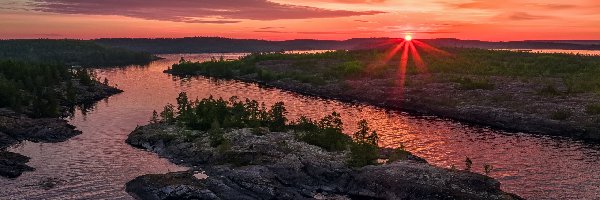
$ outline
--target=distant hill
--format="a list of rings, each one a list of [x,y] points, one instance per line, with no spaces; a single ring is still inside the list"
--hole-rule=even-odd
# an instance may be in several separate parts
[[[215,37],[190,37],[186,38],[161,38],[151,39],[139,38],[135,39],[127,38],[117,38],[97,39],[92,41],[102,45],[127,49],[135,51],[141,51],[153,53],[216,53],[239,52],[252,52],[294,50],[320,50],[361,49],[377,47],[386,44],[391,40],[399,40],[391,38],[358,38],[338,41],[336,40],[311,40],[307,39],[280,41],[272,41],[252,39],[235,39]],[[592,41],[585,42],[579,41],[521,41],[499,42],[491,42],[475,40],[462,40],[450,38],[442,38],[440,39],[427,39],[419,40],[435,46],[465,47],[472,48],[497,49],[558,49],[581,50],[600,50],[600,42],[596,43]]]

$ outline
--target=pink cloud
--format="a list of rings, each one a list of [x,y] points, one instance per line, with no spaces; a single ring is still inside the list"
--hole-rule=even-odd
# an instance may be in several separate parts
[[[45,12],[67,14],[108,15],[115,15],[155,20],[195,23],[235,23],[242,19],[255,20],[305,19],[316,18],[329,18],[380,14],[385,12],[377,11],[359,11],[337,10],[325,9],[307,6],[300,6],[276,3],[266,0],[223,0],[219,1],[205,0],[176,0],[172,1],[156,0],[43,0],[34,0],[35,2],[31,4],[33,10]]]

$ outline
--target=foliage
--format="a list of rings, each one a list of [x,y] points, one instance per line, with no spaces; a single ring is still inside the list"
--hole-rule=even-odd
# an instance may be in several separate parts
[[[587,106],[586,107],[586,112],[591,115],[600,115],[600,103],[595,103],[597,104],[591,104]]]
[[[370,132],[370,128],[369,128],[366,120],[362,120],[358,123],[359,127],[359,130],[353,134],[354,142],[350,146],[350,158],[349,163],[351,166],[358,167],[375,164],[379,156],[379,149],[377,145],[378,139],[377,133],[374,131]]]
[[[335,67],[334,69],[334,73],[337,74],[341,75],[343,77],[351,76],[359,73],[363,71],[363,65],[361,62],[357,61],[349,61],[342,63]]]
[[[154,110],[152,114],[152,116],[149,122],[150,123],[154,123],[152,124],[158,123],[160,122],[158,114],[156,110]]]
[[[165,106],[160,115],[161,119],[157,121],[156,110],[153,114],[152,123],[159,121],[178,125],[197,130],[207,131],[211,146],[218,148],[226,148],[228,144],[228,139],[224,137],[224,129],[231,128],[251,128],[254,134],[263,135],[268,132],[262,127],[267,127],[271,131],[280,131],[293,130],[298,133],[300,140],[322,148],[328,151],[342,151],[350,149],[350,157],[347,164],[358,167],[374,164],[379,156],[378,138],[377,133],[369,128],[366,120],[361,120],[358,124],[359,130],[353,134],[352,138],[343,133],[343,124],[340,114],[334,112],[317,121],[302,116],[297,120],[288,124],[286,116],[287,112],[283,102],[277,102],[268,109],[264,104],[260,105],[257,101],[248,99],[241,101],[235,96],[226,101],[221,98],[215,100],[212,96],[200,100],[190,101],[186,93],[182,91],[177,98],[177,106],[169,104]]]
[[[466,157],[465,162],[465,170],[470,171],[472,167],[473,162],[472,161],[469,157]]]
[[[396,148],[390,156],[387,162],[392,162],[400,160],[405,160],[409,157],[407,156],[413,155],[405,149],[403,145],[400,145],[400,147]]]
[[[539,93],[539,94],[543,95],[554,96],[560,95],[562,94],[554,85],[550,84],[540,90]]]
[[[161,122],[162,121],[166,123],[171,124],[175,122],[175,115],[174,106],[171,104],[167,104],[163,109],[163,110],[160,114],[161,118]]]
[[[339,77],[343,77],[352,75],[362,71],[362,64],[352,59],[358,55],[345,51],[329,51],[320,53],[285,53],[279,52],[253,53],[236,60],[213,59],[203,62],[193,62],[183,59],[178,63],[173,65],[170,72],[177,74],[196,74],[214,77],[228,78],[232,78],[236,76],[250,74],[255,74],[259,80],[266,81],[270,81],[285,78],[290,78],[304,82],[311,83],[322,83],[322,80],[313,76],[295,73],[280,73],[270,70],[256,67],[257,63],[265,61],[278,60],[291,60],[295,61],[294,66],[303,70],[310,70],[315,66],[313,60],[324,59],[353,60],[346,62],[342,63],[330,72],[327,72],[329,76]]]
[[[300,139],[305,142],[325,149],[329,151],[341,151],[346,150],[348,145],[352,142],[351,138],[342,132],[343,130],[343,124],[339,114],[335,112],[322,118],[320,121],[316,122],[312,120],[305,117],[300,117],[296,122],[292,123],[291,127],[296,131],[305,132]]]
[[[484,167],[484,171],[485,175],[489,175],[492,171],[493,170],[493,166],[489,164],[485,164]]]
[[[28,113],[33,117],[55,117],[60,115],[60,105],[75,103],[77,92],[73,82],[78,80],[81,85],[92,85],[96,79],[95,76],[85,69],[73,70],[61,65],[32,63],[8,60],[0,60],[0,107],[9,107],[16,111]]]
[[[490,90],[494,89],[494,84],[492,84],[489,80],[485,79],[479,80],[474,80],[470,78],[463,78],[465,77],[457,79],[452,80],[452,81],[460,84],[460,89],[467,90],[475,90],[477,89]]]
[[[572,112],[568,110],[560,109],[551,113],[550,118],[554,120],[565,120],[571,117],[572,116]]]
[[[215,126],[221,128],[248,128],[267,127],[273,131],[283,131],[287,129],[286,125],[287,119],[285,116],[287,112],[282,101],[275,104],[268,110],[263,103],[261,106],[257,101],[247,99],[243,101],[238,100],[236,96],[227,101],[220,98],[215,100],[212,96],[201,100],[190,101],[185,92],[179,94],[176,107],[170,104],[166,106],[161,114],[162,121],[169,123],[177,123],[190,129],[207,131],[215,128]]]

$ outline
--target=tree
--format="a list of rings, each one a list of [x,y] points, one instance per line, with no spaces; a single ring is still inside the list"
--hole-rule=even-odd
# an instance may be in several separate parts
[[[153,123],[159,123],[160,121],[158,118],[159,116],[156,110],[154,110],[152,114],[152,117],[150,121],[148,122]]]
[[[175,117],[174,106],[171,104],[169,104],[165,106],[163,110],[160,114],[162,121],[167,122],[165,123],[173,124],[175,121]]]
[[[270,116],[270,120],[271,122],[269,126],[272,130],[273,131],[284,131],[286,127],[287,119],[285,116],[287,113],[287,111],[285,107],[283,102],[276,102],[271,108],[270,113],[269,111]]]

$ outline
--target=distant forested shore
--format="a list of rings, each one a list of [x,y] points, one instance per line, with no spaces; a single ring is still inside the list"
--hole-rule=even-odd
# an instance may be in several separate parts
[[[0,40],[0,60],[7,60],[22,61],[36,63],[59,64],[70,66],[76,65],[86,67],[104,67],[121,66],[135,64],[146,64],[159,58],[149,53],[133,51],[126,49],[101,45],[96,42],[87,40],[80,40],[64,39],[60,40],[40,39],[28,39],[26,40]]]
[[[153,53],[226,53],[249,52],[267,52],[301,50],[354,50],[374,48],[390,44],[390,41],[397,41],[401,39],[393,38],[356,38],[345,40],[321,40],[303,39],[280,41],[273,41],[253,39],[236,39],[216,37],[188,37],[186,38],[109,38],[92,40],[95,42],[102,45],[127,49],[134,51],[141,51]],[[580,50],[600,50],[600,41],[525,41],[493,42],[474,40],[462,40],[450,38],[443,38],[439,39],[426,39],[418,40],[432,45],[442,47],[457,47],[491,49],[557,49]]]
[[[276,41],[253,39],[238,39],[218,37],[187,37],[183,38],[106,38],[90,40],[50,39],[0,40],[0,59],[5,58],[33,61],[57,62],[69,64],[86,65],[124,65],[157,59],[153,54],[184,53],[233,53],[290,51],[299,50],[355,50],[376,48],[387,45],[391,42],[401,40],[396,38],[356,38],[345,40],[325,40],[303,39]],[[536,40],[495,42],[475,40],[463,40],[451,38],[441,38],[437,39],[418,39],[434,46],[491,49],[554,49],[577,50],[600,50],[600,41],[588,40]]]

